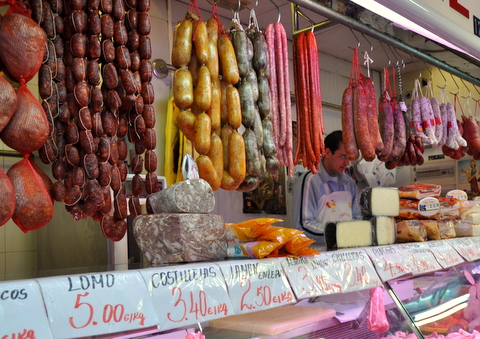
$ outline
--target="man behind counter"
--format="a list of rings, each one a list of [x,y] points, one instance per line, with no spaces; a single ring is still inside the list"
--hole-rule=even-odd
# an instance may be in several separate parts
[[[313,174],[309,171],[303,174],[295,180],[293,191],[293,196],[295,200],[294,216],[295,228],[303,230],[308,237],[316,240],[316,244],[323,245],[324,241],[323,233],[326,222],[331,221],[346,221],[354,219],[361,215],[356,199],[357,193],[357,188],[355,183],[351,177],[343,172],[351,164],[347,157],[342,139],[342,133],[339,129],[326,136],[324,141],[326,150],[325,155],[321,161],[317,174]]]

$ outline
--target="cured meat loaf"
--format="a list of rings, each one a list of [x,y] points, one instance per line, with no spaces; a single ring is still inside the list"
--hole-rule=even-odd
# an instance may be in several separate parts
[[[420,183],[414,183],[409,185],[403,186],[398,188],[400,198],[421,199],[427,197],[436,197],[440,195],[441,191],[441,187],[440,185]]]
[[[153,214],[164,213],[209,213],[215,208],[215,198],[211,186],[203,179],[191,179],[179,182],[163,190],[150,194],[147,198],[147,210]]]
[[[136,217],[133,222],[133,232],[137,243],[147,259],[153,264],[162,263],[193,262],[209,260],[219,260],[223,259],[227,256],[226,235],[226,229],[223,218],[219,215],[207,214],[187,214],[178,213],[172,214],[141,215]]]

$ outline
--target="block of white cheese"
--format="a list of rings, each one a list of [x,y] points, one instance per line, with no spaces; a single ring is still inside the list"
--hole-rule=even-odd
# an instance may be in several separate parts
[[[474,225],[480,224],[480,213],[471,213],[466,216],[466,220],[472,222],[472,224],[476,224]]]
[[[372,224],[370,220],[353,220],[351,221],[328,222],[325,227],[325,231],[324,236],[327,249],[335,249],[353,247],[357,247],[372,246],[373,240]]]
[[[397,188],[382,187],[370,187],[365,189],[361,192],[359,204],[362,213],[364,217],[376,216],[398,216],[400,207],[399,202],[399,196]]]
[[[394,244],[396,240],[396,226],[394,217],[384,216],[378,216],[371,219],[374,235],[374,245],[383,245]]]
[[[189,179],[174,184],[164,189],[151,194],[147,198],[147,209],[149,214],[168,213],[209,213],[215,208],[215,200],[213,191],[210,185],[204,179]]]
[[[226,258],[226,230],[223,217],[218,215],[210,214],[192,214],[180,213],[172,214],[164,214],[142,215],[136,217],[133,221],[133,233],[137,243],[147,259],[151,264],[166,263],[193,262],[211,260],[220,260]]]

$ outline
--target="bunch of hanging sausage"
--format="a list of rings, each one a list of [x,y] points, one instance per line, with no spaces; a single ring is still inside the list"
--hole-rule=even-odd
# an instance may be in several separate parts
[[[21,3],[11,3],[6,15],[0,18],[0,69],[6,77],[0,76],[0,137],[6,145],[24,155],[23,159],[12,165],[6,174],[0,168],[0,205],[2,206],[0,214],[0,226],[4,224],[11,218],[22,231],[26,232],[43,227],[50,221],[53,215],[53,202],[50,196],[51,180],[38,166],[29,155],[39,149],[47,140],[49,133],[49,126],[46,114],[37,98],[31,93],[26,84],[37,74],[42,62],[46,36],[43,30],[29,16],[28,9]],[[12,83],[20,84],[17,90],[13,88]]]
[[[264,33],[254,27],[247,30],[233,23],[229,35],[223,29],[217,17],[213,16],[205,22],[197,15],[188,11],[186,16],[175,28],[172,56],[172,65],[177,68],[173,81],[174,102],[181,111],[175,119],[180,129],[193,144],[198,155],[196,159],[200,177],[209,182],[213,190],[222,189],[227,190],[252,191],[263,181],[267,172],[274,177],[278,175],[280,165],[277,156],[272,111],[271,88],[269,80],[269,59],[267,41]]]
[[[297,163],[300,158],[304,167],[309,169],[316,173],[319,162],[325,151],[323,142],[324,128],[322,110],[322,101],[320,85],[320,71],[318,51],[315,37],[313,31],[309,31],[301,33],[295,36],[293,44],[294,64],[295,93],[296,99],[296,141],[295,154],[293,162]]]
[[[49,122],[49,138],[39,152],[41,160],[45,163],[52,163],[52,173],[56,181],[53,185],[52,193],[55,200],[63,203],[76,220],[91,217],[100,222],[104,236],[115,241],[122,239],[127,229],[126,219],[128,215],[135,216],[140,213],[139,196],[144,189],[151,194],[158,189],[156,170],[158,160],[154,151],[156,145],[154,101],[154,91],[151,82],[152,78],[150,29],[149,0],[97,0],[47,1],[31,0],[32,16],[43,29],[47,37],[44,60],[39,72],[39,90]],[[128,172],[127,161],[128,154],[127,139],[134,145],[135,155],[131,156],[132,186],[133,197],[127,202],[125,183]],[[144,181],[140,175],[145,168],[147,172]]]

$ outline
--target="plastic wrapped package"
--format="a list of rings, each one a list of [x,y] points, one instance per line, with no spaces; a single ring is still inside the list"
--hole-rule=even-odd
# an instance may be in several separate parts
[[[456,235],[456,237],[463,237],[480,236],[480,224],[473,224],[473,222],[466,220],[457,220],[453,222],[453,223]]]
[[[427,240],[427,232],[425,228],[417,218],[412,220],[407,220],[397,221],[396,225],[397,229],[397,233],[396,240],[398,242],[423,242]]]
[[[149,195],[147,198],[147,208],[152,214],[161,213],[209,213],[215,208],[215,199],[213,191],[210,185],[204,179],[191,179],[179,182],[173,185]]]
[[[440,207],[439,211],[435,214],[430,216],[425,216],[419,212],[419,206],[420,200],[412,199],[400,198],[400,211],[398,217],[402,219],[433,219],[437,220],[448,219],[457,219],[460,215],[460,209],[461,205],[459,200],[455,198],[435,197],[439,201]]]
[[[432,184],[418,183],[414,183],[409,185],[403,186],[398,188],[400,198],[415,199],[419,200],[426,197],[438,197],[441,193],[441,185]]]
[[[133,232],[137,243],[146,257],[152,264],[163,263],[192,262],[210,260],[222,260],[227,256],[226,235],[226,230],[223,219],[220,215],[206,214],[194,214],[179,213],[175,214],[165,214],[141,215],[135,218],[133,222]]]

